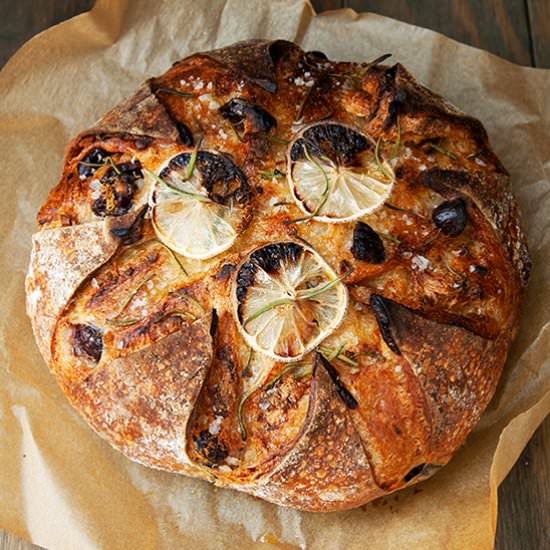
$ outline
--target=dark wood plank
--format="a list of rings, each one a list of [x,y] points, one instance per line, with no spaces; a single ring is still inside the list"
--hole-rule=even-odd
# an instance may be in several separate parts
[[[353,0],[345,0],[345,5],[359,11],[371,11],[417,25],[435,30],[457,40],[489,51],[514,62],[525,65],[532,65],[533,61],[531,54],[529,31],[525,5],[523,0]],[[541,3],[549,0],[540,0]]]
[[[50,26],[60,22],[77,14],[88,10],[93,6],[94,0],[0,0],[0,12],[2,16],[0,22],[0,68],[4,64],[20,45],[34,35]]]
[[[545,550],[550,549],[550,417],[548,417],[535,433],[516,464],[506,479],[499,488],[499,504],[496,543],[495,550]]]
[[[550,68],[550,0],[526,0],[526,4],[528,13],[532,40],[534,62],[535,66],[543,68]]]
[[[341,8],[344,6],[344,0],[312,0],[312,3],[317,13],[328,10],[333,10]]]

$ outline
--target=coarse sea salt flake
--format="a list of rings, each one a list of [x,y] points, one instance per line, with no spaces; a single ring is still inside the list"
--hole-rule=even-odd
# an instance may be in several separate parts
[[[211,435],[217,435],[220,431],[223,418],[222,416],[216,416],[213,421],[209,424],[208,430]]]
[[[425,257],[420,255],[416,255],[412,257],[411,262],[413,269],[417,269],[417,270],[422,272],[427,270],[430,266],[431,265],[429,260]]]

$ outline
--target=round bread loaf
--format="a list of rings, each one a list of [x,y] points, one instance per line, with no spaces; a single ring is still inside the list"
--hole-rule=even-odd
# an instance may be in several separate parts
[[[99,435],[131,459],[152,467],[198,477],[284,505],[311,511],[332,511],[355,507],[430,476],[449,461],[479,419],[495,390],[517,323],[521,295],[528,278],[530,263],[508,175],[491,149],[483,125],[417,83],[401,65],[383,66],[386,56],[369,63],[332,62],[319,52],[305,52],[292,42],[256,40],[186,57],[159,77],[148,80],[134,94],[69,143],[61,179],[39,211],[27,282],[27,307],[39,349],[72,405]]]

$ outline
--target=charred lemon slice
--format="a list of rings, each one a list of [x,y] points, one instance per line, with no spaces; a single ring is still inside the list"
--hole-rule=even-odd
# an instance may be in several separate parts
[[[253,251],[241,265],[236,274],[233,295],[234,314],[243,337],[253,349],[279,361],[297,360],[314,348],[334,331],[344,317],[347,305],[347,288],[320,255],[310,248],[295,242],[286,241],[267,245]]]
[[[186,257],[200,260],[210,258],[217,255],[231,247],[246,222],[250,194],[246,177],[228,157],[217,153],[206,151],[196,151],[188,153],[181,153],[171,158],[157,174],[146,172],[153,181],[149,202],[152,209],[152,223],[158,237],[166,246]]]
[[[313,218],[321,222],[334,223],[351,221],[377,210],[390,195],[395,178],[394,173],[389,163],[382,158],[379,149],[379,142],[375,143],[371,138],[347,126],[334,123],[320,123],[309,127],[300,132],[290,145],[287,157],[287,172],[290,189],[297,204],[307,215],[304,219]]]

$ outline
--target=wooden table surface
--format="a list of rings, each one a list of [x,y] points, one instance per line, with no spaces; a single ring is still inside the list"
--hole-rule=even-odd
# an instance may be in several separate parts
[[[521,65],[550,68],[550,0],[312,0],[317,11],[347,7],[360,11],[371,11],[441,32],[454,39],[487,50]],[[496,544],[496,550],[550,550],[550,417],[548,417],[532,438],[517,463],[499,489],[499,508]],[[0,0],[0,68],[20,45],[41,30],[91,8],[94,0]],[[36,547],[0,530],[0,550],[29,550]]]

